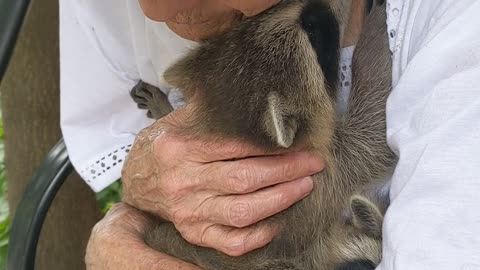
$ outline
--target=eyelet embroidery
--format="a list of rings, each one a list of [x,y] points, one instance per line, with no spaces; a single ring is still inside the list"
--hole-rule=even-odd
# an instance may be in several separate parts
[[[99,178],[108,171],[113,170],[113,169],[117,170],[117,166],[121,170],[126,157],[131,150],[132,144],[128,144],[130,145],[123,146],[113,151],[98,159],[92,164],[83,169],[79,172],[82,177],[89,183],[93,182]]]
[[[339,78],[337,98],[337,107],[338,105],[337,114],[337,118],[342,120],[342,116],[346,113],[348,105],[348,101],[351,88],[352,78],[352,64],[353,54],[356,46],[350,46],[352,47],[342,48],[340,56],[339,74]]]
[[[404,8],[405,0],[387,0],[387,23],[390,49],[393,54],[400,48],[400,43],[397,39],[398,35],[398,31],[402,12]]]

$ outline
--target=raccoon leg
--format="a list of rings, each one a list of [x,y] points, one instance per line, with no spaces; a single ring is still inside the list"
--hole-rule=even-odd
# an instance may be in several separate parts
[[[158,88],[152,85],[146,83],[142,81],[138,81],[140,82],[131,90],[130,94],[133,100],[137,103],[137,107],[140,109],[147,110],[147,117],[155,119],[159,119],[165,116],[171,112],[173,108],[169,102],[167,96]]]

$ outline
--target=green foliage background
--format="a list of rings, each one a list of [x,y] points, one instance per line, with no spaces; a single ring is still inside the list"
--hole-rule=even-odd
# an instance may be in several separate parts
[[[96,194],[97,203],[104,214],[110,209],[113,205],[121,200],[121,192],[122,190],[121,181],[119,180],[101,192]]]
[[[10,219],[8,205],[6,197],[7,187],[7,182],[5,176],[4,152],[3,133],[3,126],[0,118],[0,270],[6,269],[6,259],[8,244],[8,238],[10,230]]]

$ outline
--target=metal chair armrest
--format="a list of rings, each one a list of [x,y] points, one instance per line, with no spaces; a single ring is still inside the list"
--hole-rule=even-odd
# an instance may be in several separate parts
[[[7,267],[8,270],[30,270],[34,269],[36,249],[43,223],[49,208],[57,192],[65,181],[69,174],[73,171],[73,167],[69,159],[65,145],[62,138],[50,152],[27,187],[22,199],[17,209],[12,225],[12,229],[10,234]]]

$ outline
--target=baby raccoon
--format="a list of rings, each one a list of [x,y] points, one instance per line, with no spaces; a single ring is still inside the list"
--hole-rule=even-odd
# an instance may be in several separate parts
[[[204,42],[165,72],[164,77],[169,84],[182,90],[187,102],[196,102],[198,113],[189,123],[189,133],[243,138],[269,150],[299,146],[318,152],[326,162],[326,170],[313,176],[315,184],[312,194],[289,209],[262,222],[275,224],[282,228],[281,234],[265,247],[239,257],[230,257],[213,250],[192,245],[186,242],[170,223],[161,224],[145,239],[152,247],[198,265],[206,270],[265,269],[364,269],[377,263],[380,250],[379,232],[363,234],[357,224],[350,229],[339,225],[339,214],[355,191],[384,177],[394,161],[393,155],[386,144],[385,132],[385,104],[391,85],[391,62],[388,42],[384,1],[375,4],[367,18],[363,32],[354,54],[352,86],[348,110],[342,120],[336,120],[336,100],[339,63],[339,51],[344,29],[350,13],[351,0],[285,0],[269,10],[242,22],[231,31]],[[368,239],[365,246],[358,244],[359,239]],[[377,258],[366,265],[364,259]],[[372,243],[377,248],[365,248]]]

